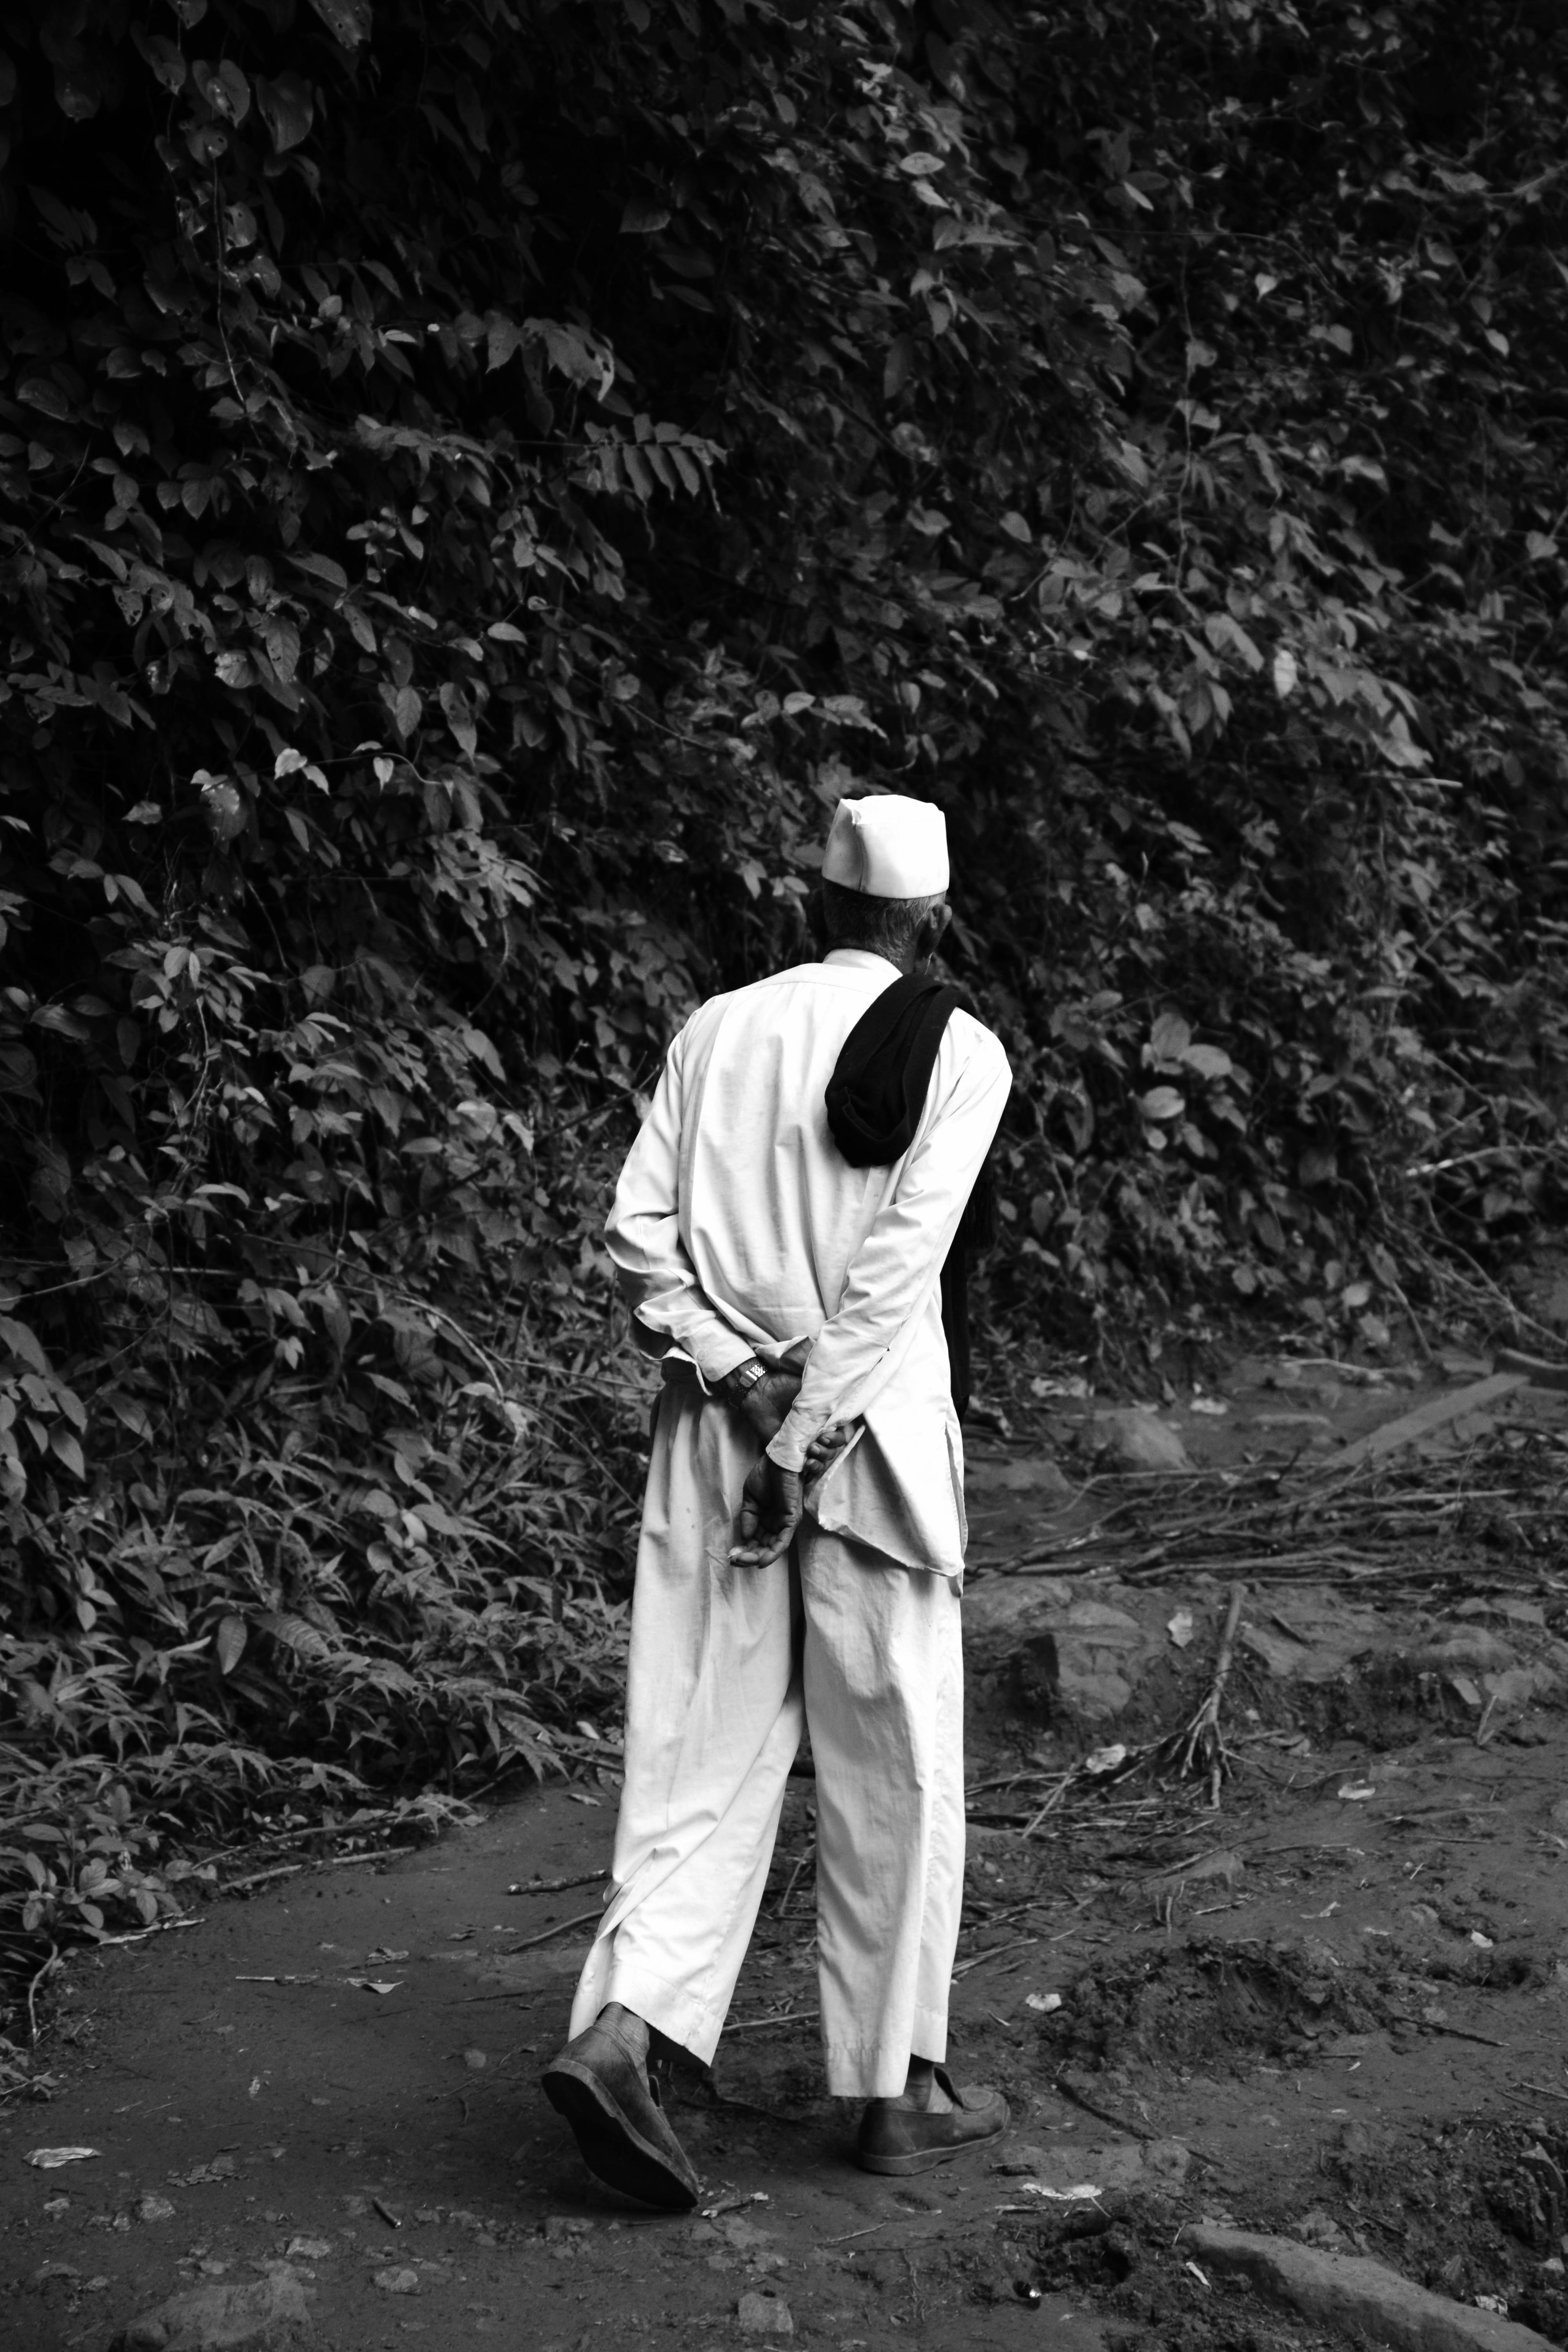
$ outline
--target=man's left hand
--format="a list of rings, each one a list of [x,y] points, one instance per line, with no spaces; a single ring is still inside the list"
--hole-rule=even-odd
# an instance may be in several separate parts
[[[765,1445],[775,1435],[795,1402],[801,1384],[800,1375],[786,1371],[774,1371],[748,1387],[741,1401],[740,1411]]]
[[[778,1369],[743,1383],[739,1376],[749,1369],[744,1365],[714,1382],[714,1392],[725,1401],[751,1427],[765,1446],[778,1432],[795,1402],[801,1384],[800,1372]]]
[[[741,1539],[728,1554],[731,1564],[754,1567],[767,1566],[787,1551],[798,1529],[803,1512],[803,1482],[800,1473],[782,1469],[764,1453],[744,1483],[739,1526]]]

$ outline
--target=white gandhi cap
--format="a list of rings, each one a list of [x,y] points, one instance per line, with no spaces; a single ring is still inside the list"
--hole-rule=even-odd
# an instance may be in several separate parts
[[[869,896],[889,898],[914,898],[934,896],[948,889],[950,872],[945,818],[936,805],[904,795],[880,794],[837,803],[821,867],[824,880]]]

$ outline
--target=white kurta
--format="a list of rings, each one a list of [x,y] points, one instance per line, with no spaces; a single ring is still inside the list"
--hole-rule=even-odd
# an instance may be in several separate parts
[[[715,2049],[765,1882],[790,1763],[808,1726],[816,1769],[818,1993],[829,2091],[838,2095],[896,2095],[911,2053],[942,2059],[964,1863],[959,1584],[963,1554],[962,1456],[941,1322],[940,1270],[1011,1083],[1001,1045],[966,1014],[951,1017],[910,1150],[889,1168],[851,1169],[827,1133],[825,1090],[848,1032],[896,972],[881,957],[844,950],[700,1007],[674,1043],[653,1107],[622,1174],[607,1237],[644,1345],[666,1357],[637,1570],[626,1718],[626,1776],[606,1913],[579,1983],[570,2031],[581,2032],[607,2001],[619,2001],[704,2061]],[[799,1466],[808,1440],[828,1422],[863,1416],[863,1434],[816,1489],[792,1556],[761,1570],[729,1564],[742,1484],[761,1448],[746,1422],[706,1387],[752,1354],[805,1369],[799,1400],[769,1450],[785,1466]]]
[[[829,1422],[860,1418],[864,1433],[813,1496],[813,1512],[822,1528],[847,1535],[910,1567],[960,1575],[964,1538],[961,1450],[941,1315],[941,1269],[1006,1100],[1011,1075],[1000,1041],[963,1012],[950,1016],[910,1151],[889,1167],[852,1168],[827,1129],[825,1093],[849,1031],[898,973],[887,960],[864,950],[834,950],[825,962],[797,968],[703,1004],[674,1040],[656,1097],[618,1184],[605,1238],[640,1336],[650,1351],[689,1360],[709,1384],[754,1353],[771,1365],[805,1365],[796,1405],[767,1450],[783,1467],[800,1468],[808,1442]]]

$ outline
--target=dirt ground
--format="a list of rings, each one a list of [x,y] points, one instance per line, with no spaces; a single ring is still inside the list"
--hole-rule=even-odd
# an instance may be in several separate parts
[[[788,2335],[847,2352],[1049,2344],[1055,2352],[1265,2352],[1327,2340],[1183,2252],[1184,2221],[1224,2220],[1376,2258],[1465,2305],[1480,2300],[1568,2346],[1568,1561],[1559,1542],[1530,1570],[1449,1580],[1439,1603],[1250,1582],[1223,1718],[1236,1764],[1213,1811],[1205,1786],[1112,1770],[1044,1813],[1040,1775],[1179,1724],[1211,1677],[1226,1587],[1201,1571],[1132,1589],[1006,1568],[1048,1530],[1068,1540],[1115,1504],[1117,1482],[1083,1483],[1100,1441],[1087,1400],[1058,1393],[1025,1438],[971,1447],[970,1883],[953,1996],[952,2072],[1006,2090],[1015,2121],[1005,2145],[906,2184],[859,2175],[847,2158],[855,2116],[818,2095],[809,1859],[811,1781],[793,1782],[768,1900],[712,2074],[674,2080],[674,2117],[706,2183],[697,2216],[649,2218],[593,2185],[535,2080],[560,2039],[598,1888],[528,1893],[529,1881],[583,1879],[606,1864],[616,1794],[613,1748],[598,1778],[524,1796],[430,1850],[358,1866],[315,1866],[208,1906],[187,1929],[73,1959],[49,2048],[58,2095],[0,2116],[1,2343],[20,2352],[107,2351],[137,2315],[187,2287],[222,2284],[302,2298],[320,2352],[508,2340],[551,2352]],[[1199,1464],[1311,1463],[1483,1366],[1366,1385],[1258,1360],[1161,1413]],[[1527,1391],[1506,1409],[1535,1443],[1561,1444],[1568,1398]],[[78,2143],[100,2153],[51,2171],[26,2164],[30,2150]]]

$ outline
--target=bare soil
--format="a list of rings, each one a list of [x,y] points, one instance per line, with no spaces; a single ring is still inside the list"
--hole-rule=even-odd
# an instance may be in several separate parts
[[[1274,1670],[1292,1642],[1323,1663],[1342,1595],[1254,1592],[1223,1718],[1237,1762],[1215,1811],[1202,1786],[1111,1777],[1045,1816],[1016,1776],[1173,1727],[1207,1685],[1225,1591],[1202,1573],[1145,1591],[1125,1695],[1076,1712],[1059,1669],[1067,1637],[1031,1632],[1030,1609],[1065,1606],[1058,1578],[1025,1588],[998,1566],[1055,1527],[1088,1527],[1114,1489],[1084,1489],[1087,1402],[1050,1398],[1026,1443],[973,1448],[969,1892],[954,1992],[953,2074],[1006,2090],[1015,2121],[1004,2147],[908,2183],[863,2177],[848,2160],[855,2116],[819,2095],[809,1866],[811,1782],[793,1782],[770,1895],[712,2075],[673,2078],[674,2117],[704,2177],[703,2214],[650,2218],[595,2188],[535,2084],[563,2030],[597,1889],[511,1890],[600,1870],[608,1859],[616,1773],[529,1794],[429,1851],[360,1867],[315,1867],[206,1907],[189,1929],[74,1959],[51,2032],[57,2096],[0,2116],[0,2221],[6,2242],[0,2343],[22,2352],[106,2351],[132,2317],[192,2283],[254,2280],[282,2261],[305,2283],[321,2352],[507,2339],[548,2352],[783,2333],[848,2352],[992,2346],[1260,2352],[1324,2340],[1184,2256],[1180,2225],[1202,2215],[1371,2254],[1458,2301],[1486,2297],[1567,2346],[1568,1715],[1551,1678],[1568,1609],[1562,1550],[1505,1580],[1488,1561],[1421,1609],[1355,1594],[1388,1636],[1312,1675]],[[1261,1362],[1237,1368],[1221,1413],[1164,1409],[1195,1460],[1235,1464],[1376,1425],[1443,1381],[1282,1396]],[[1482,1717],[1445,1677],[1398,1664],[1435,1631],[1489,1636],[1529,1666],[1514,1701]],[[1518,1412],[1553,1443],[1568,1401],[1529,1392]],[[27,2166],[27,2151],[71,2143],[100,2153],[54,2171]],[[1031,2184],[1096,2187],[1094,2200],[1044,2198]],[[1184,1606],[1194,1628],[1184,1648],[1163,1630]]]

